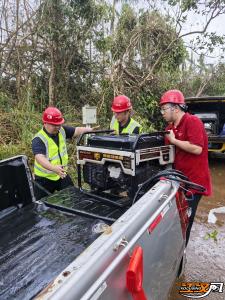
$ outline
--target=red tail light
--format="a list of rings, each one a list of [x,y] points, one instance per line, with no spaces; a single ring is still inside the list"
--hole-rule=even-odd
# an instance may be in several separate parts
[[[128,291],[131,293],[134,300],[147,300],[144,290],[142,286],[143,282],[143,249],[139,246],[137,246],[134,250],[127,270],[126,277],[126,283]]]

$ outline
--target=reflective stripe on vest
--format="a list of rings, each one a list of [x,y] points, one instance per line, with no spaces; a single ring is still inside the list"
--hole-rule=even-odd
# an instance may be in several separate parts
[[[139,133],[143,132],[142,131],[142,128],[140,124],[132,118],[131,117],[129,124],[128,123],[127,127],[123,128],[122,132],[120,133],[125,133],[132,134],[135,128],[138,127],[139,127]],[[110,129],[115,130],[118,135],[119,133],[119,123],[115,117],[113,115],[113,117],[110,124]]]
[[[59,137],[59,148],[56,144],[52,138],[48,136],[44,130],[42,129],[36,134],[34,138],[37,137],[41,139],[45,145],[46,149],[46,157],[52,165],[63,165],[67,170],[68,161],[68,157],[66,145],[66,138],[65,129],[61,128],[58,135]],[[57,180],[61,177],[55,173],[44,168],[35,160],[34,167],[34,174],[38,176],[46,178],[55,181]]]

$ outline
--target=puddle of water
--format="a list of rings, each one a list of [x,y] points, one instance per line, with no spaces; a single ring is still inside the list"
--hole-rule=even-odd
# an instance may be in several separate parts
[[[200,202],[191,234],[190,240],[187,249],[187,262],[185,268],[184,274],[180,280],[182,282],[224,282],[225,285],[225,213],[215,214],[217,220],[215,224],[208,223],[208,215],[210,210],[219,207],[225,206],[225,159],[210,159],[210,167],[213,185],[213,195],[210,197],[203,197]],[[211,292],[206,298],[208,300],[225,300],[225,286],[223,287],[223,293],[215,293]],[[178,294],[177,286],[175,282],[169,300],[183,300],[188,298]],[[213,238],[215,232],[219,232],[215,235],[217,241]],[[211,233],[211,237],[206,235]]]

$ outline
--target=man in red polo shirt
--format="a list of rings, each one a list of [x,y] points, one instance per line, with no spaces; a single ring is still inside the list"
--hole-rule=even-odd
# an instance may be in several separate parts
[[[198,204],[203,194],[204,195],[210,196],[212,191],[211,181],[208,163],[208,139],[203,124],[199,118],[186,112],[185,100],[183,94],[178,90],[169,90],[163,94],[160,100],[161,112],[164,118],[169,124],[166,128],[170,133],[166,135],[166,143],[175,145],[175,155],[174,168],[182,172],[193,182],[203,186],[206,190],[202,193],[196,193],[196,191],[192,191],[191,199],[188,202],[189,206],[191,209],[191,215],[189,219],[189,224],[187,229],[186,242],[187,245],[189,239],[191,228],[192,227]]]

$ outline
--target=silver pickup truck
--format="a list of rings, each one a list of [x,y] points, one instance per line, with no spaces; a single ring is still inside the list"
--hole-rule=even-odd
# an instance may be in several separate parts
[[[163,137],[159,135],[123,136],[99,135],[90,136],[84,146],[79,140],[77,147],[78,185],[47,196],[39,201],[35,200],[31,173],[25,156],[19,156],[0,161],[0,299],[15,299],[19,300],[34,299],[70,300],[99,299],[109,300],[138,299],[160,300],[167,299],[172,285],[182,271],[185,260],[185,234],[188,221],[187,204],[183,191],[193,186],[182,174],[166,167],[173,161],[173,147],[163,145]],[[82,187],[84,183],[90,187],[87,191]]]

